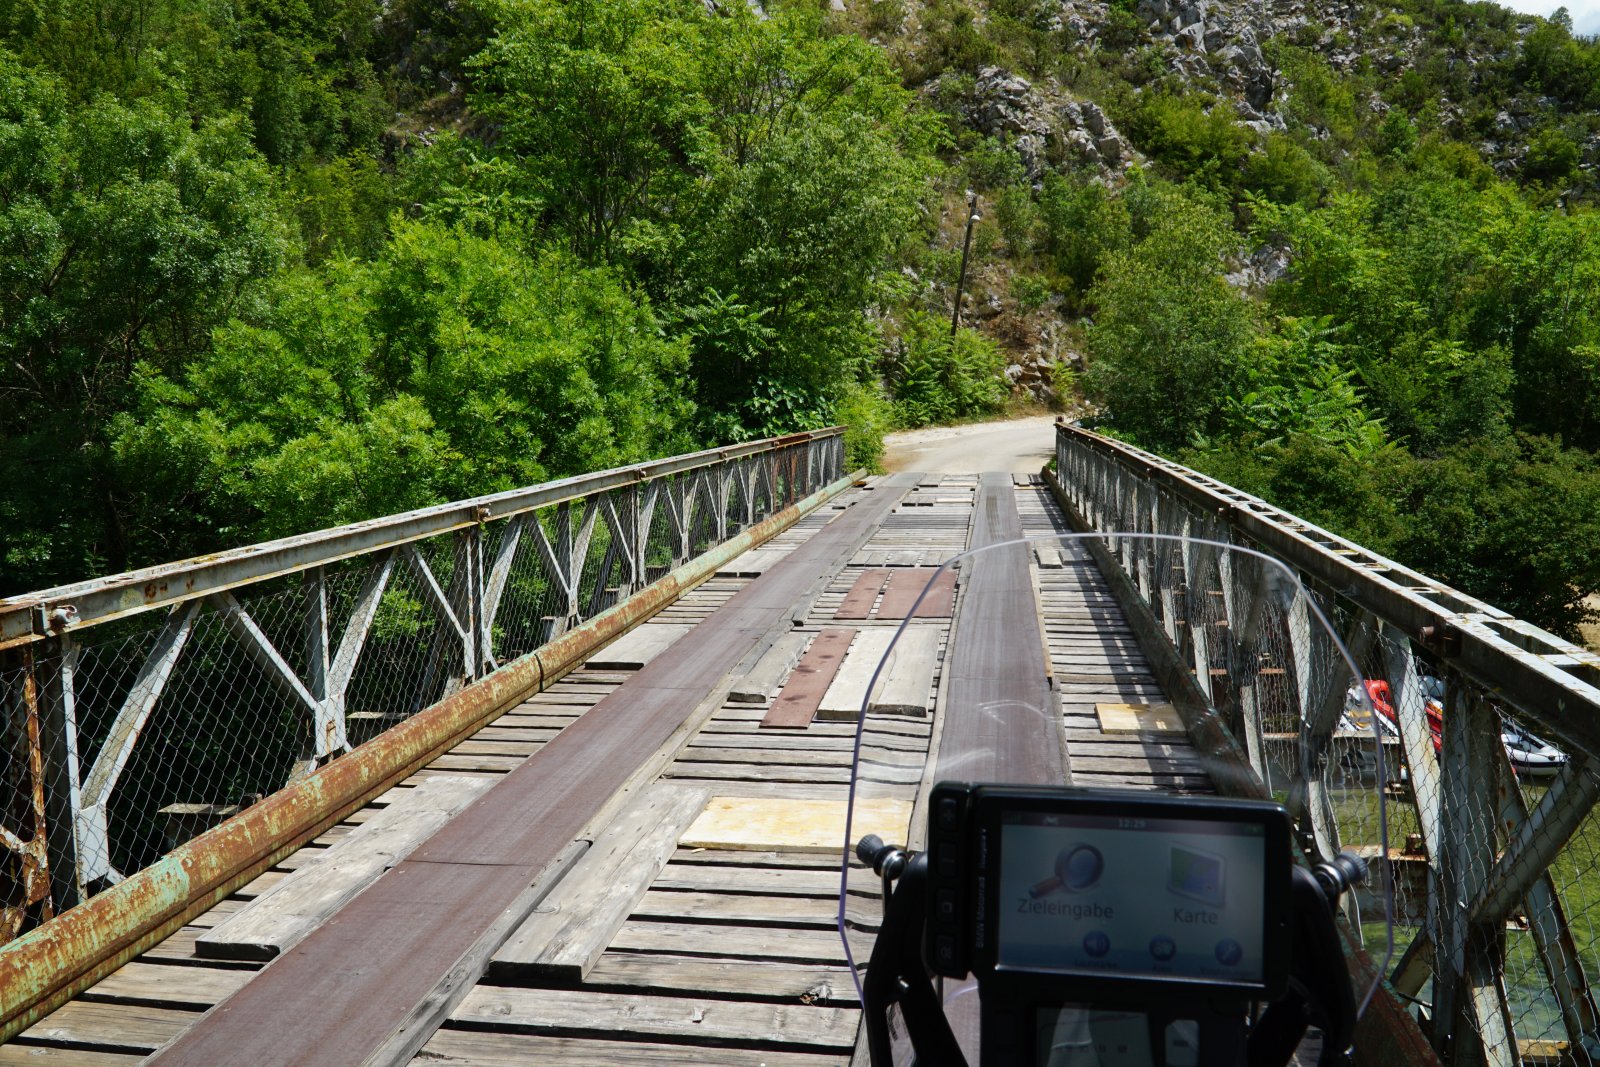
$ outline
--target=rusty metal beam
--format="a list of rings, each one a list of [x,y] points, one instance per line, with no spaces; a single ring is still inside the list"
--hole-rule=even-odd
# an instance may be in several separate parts
[[[633,485],[672,474],[694,471],[744,457],[843,437],[843,427],[833,427],[698,452],[659,461],[589,474],[375,519],[0,600],[0,649],[29,643],[256,582],[489,522],[619,487]]]
[[[356,810],[478,730],[531,693],[538,692],[578,665],[589,653],[665,608],[738,555],[768,540],[854,483],[853,475],[837,481],[746,530],[662,578],[634,596],[422,712],[178,848],[144,870],[0,948],[0,1042],[4,1042],[142,952]]]

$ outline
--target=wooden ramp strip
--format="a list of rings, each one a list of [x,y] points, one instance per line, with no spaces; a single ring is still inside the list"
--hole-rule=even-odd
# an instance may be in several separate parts
[[[953,614],[957,580],[957,568],[953,566],[939,572],[915,613],[914,618],[932,618],[949,619]]]
[[[470,992],[451,1018],[454,1022],[515,1032],[612,1035],[620,1031],[637,1036],[762,1047],[779,1046],[802,1047],[817,1046],[847,1051],[854,1045],[860,1015],[855,1010],[811,1005],[780,1005],[702,998],[637,995],[573,990],[533,989],[481,986]],[[693,1062],[696,1056],[685,1048],[684,1062]]]
[[[888,649],[894,630],[887,627],[864,629],[859,633],[818,704],[815,711],[815,718],[820,721],[854,721],[859,718],[869,682]]]
[[[840,605],[835,612],[834,618],[841,620],[862,620],[869,617],[878,595],[891,573],[887,568],[873,567],[867,569],[860,574]]]
[[[1187,731],[1183,721],[1176,708],[1170,703],[1154,704],[1097,703],[1095,707],[1102,732],[1109,734],[1116,733],[1161,733],[1186,735]]]
[[[844,841],[846,802],[842,800],[802,800],[714,796],[680,838],[683,848],[696,848],[838,854]],[[864,799],[857,802],[852,833],[858,837],[873,832],[887,840],[905,840],[913,807],[908,801],[893,799]]]
[[[933,625],[909,625],[903,632],[891,652],[880,686],[869,707],[871,713],[926,717],[929,711],[935,668],[937,664],[942,627]]]
[[[585,666],[592,670],[639,670],[693,629],[691,624],[648,622],[631,630],[586,661]]]
[[[950,678],[937,762],[937,778],[1029,784],[1070,784],[1069,773],[1063,756],[1056,694],[1049,689],[1042,633],[1026,544],[1016,544],[977,554],[963,563],[965,588],[945,668]],[[1010,475],[987,473],[981,476],[971,540],[974,549],[1020,538],[1021,524]]]
[[[727,698],[733,703],[766,703],[782,686],[798,662],[807,644],[807,635],[800,632],[791,632],[780,637],[761,657],[749,673],[735,683]]]
[[[830,628],[822,630],[812,642],[760,725],[769,728],[802,728],[809,726],[857,631],[853,629]]]
[[[915,567],[901,569],[891,573],[876,613],[876,619],[904,619],[914,603],[935,573],[933,568]]]
[[[705,808],[708,790],[659,782],[645,790],[599,835],[581,860],[536,911],[492,957],[489,977],[517,981],[546,976],[565,981],[582,981],[676,849],[680,833]]]
[[[294,945],[396,863],[413,852],[429,836],[489,788],[494,779],[444,775],[425,780],[414,788],[389,792],[391,804],[195,941],[195,955],[208,958],[270,960]]]
[[[730,670],[783,621],[796,599],[858,547],[916,480],[898,475],[880,481],[763,575],[751,581],[680,641],[575,720],[417,850],[348,904],[336,922],[325,923],[155,1055],[155,1064],[206,1067],[226,1062],[265,1067],[280,1064],[406,1062],[502,943],[536,906],[584,826],[683,729]]]

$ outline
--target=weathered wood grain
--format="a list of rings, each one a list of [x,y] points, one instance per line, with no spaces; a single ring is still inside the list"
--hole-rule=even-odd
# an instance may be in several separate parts
[[[807,644],[808,634],[792,632],[778,638],[744,677],[735,683],[727,698],[733,702],[763,704],[780,689],[799,660]]]
[[[415,850],[427,838],[493,784],[488,779],[436,777],[396,795],[394,802],[236,913],[196,940],[196,955],[208,958],[269,960],[294,945],[396,863]]]
[[[470,993],[452,1016],[454,1022],[527,1032],[612,1033],[624,1028],[631,1035],[745,1043],[751,1045],[786,1045],[844,1049],[853,1045],[858,1013],[837,1007],[740,1002],[714,999],[604,993],[579,990],[530,990],[507,987],[481,986]]]
[[[544,976],[571,982],[583,979],[677,847],[679,835],[705,806],[708,793],[703,789],[657,783],[646,789],[598,836],[586,854],[538,908],[491,957],[490,975],[508,980],[525,981]]]
[[[820,632],[807,649],[762,721],[762,726],[768,728],[804,728],[810,724],[821,701],[832,681],[856,633],[855,629],[831,628]]]
[[[592,668],[634,671],[640,669],[664,652],[694,627],[686,623],[668,623],[651,621],[636,627],[591,657],[586,665]]]
[[[844,1062],[839,1055],[824,1051],[798,1052],[723,1047],[683,1043],[665,1043],[521,1033],[502,1033],[444,1029],[425,1046],[423,1062],[430,1067],[526,1067],[551,1063],[567,1067],[676,1067],[689,1063],[710,1067],[836,1067]]]
[[[835,609],[833,617],[839,620],[863,620],[869,617],[880,592],[889,578],[890,571],[881,567],[869,567],[859,575],[839,606]]]

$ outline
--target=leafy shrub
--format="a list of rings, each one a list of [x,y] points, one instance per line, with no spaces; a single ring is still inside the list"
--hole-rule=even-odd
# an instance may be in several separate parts
[[[941,423],[994,411],[1003,403],[1008,391],[1001,374],[1005,358],[994,341],[972,329],[962,328],[952,338],[947,322],[930,314],[915,311],[906,313],[894,350],[889,357],[889,381],[897,419],[902,425],[913,426]]]
[[[1208,113],[1193,97],[1154,93],[1149,95],[1135,117],[1131,132],[1145,152],[1171,167],[1184,176],[1215,188],[1232,188],[1238,180],[1241,168],[1250,151],[1254,133],[1236,121],[1228,107],[1217,104]]]
[[[1047,177],[1039,196],[1037,208],[1042,230],[1042,250],[1049,256],[1051,266],[1081,294],[1088,290],[1107,256],[1131,244],[1131,220],[1124,202],[1098,183],[1079,177],[1070,178],[1052,174]]]
[[[1010,287],[1011,295],[1024,313],[1030,313],[1044,306],[1049,300],[1052,294],[1052,289],[1047,279],[1033,274],[1019,273],[1012,276]]]
[[[1290,137],[1276,132],[1269,135],[1262,151],[1251,155],[1245,169],[1244,186],[1278,203],[1314,203],[1329,184],[1328,172],[1301,146]]]
[[[1031,188],[1025,184],[1017,183],[1005,187],[994,198],[991,209],[1010,256],[1014,259],[1025,258],[1032,252],[1033,232],[1038,217]]]
[[[1529,180],[1543,182],[1553,185],[1562,185],[1571,179],[1578,167],[1581,156],[1580,148],[1573,140],[1559,129],[1545,128],[1537,133],[1529,142],[1522,172]]]

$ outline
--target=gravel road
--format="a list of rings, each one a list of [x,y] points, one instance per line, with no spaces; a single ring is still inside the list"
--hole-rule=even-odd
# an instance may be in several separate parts
[[[1015,473],[1037,473],[1052,455],[1054,416],[1045,415],[1011,420],[907,431],[886,435],[884,464],[889,472],[908,470],[932,473],[978,473],[988,471]]]

